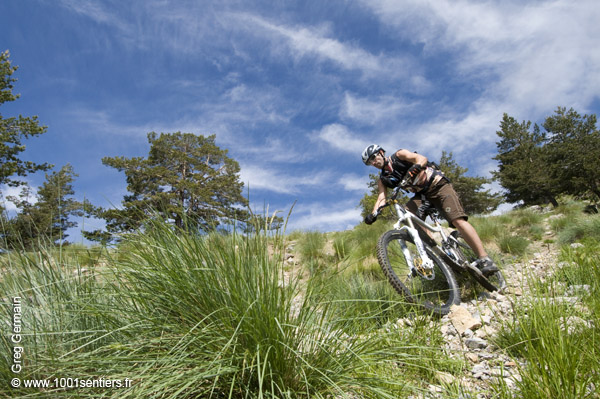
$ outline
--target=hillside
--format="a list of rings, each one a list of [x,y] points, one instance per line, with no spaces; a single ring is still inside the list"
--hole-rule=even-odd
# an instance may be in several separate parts
[[[495,397],[505,390],[516,395],[523,383],[522,372],[530,379],[527,357],[515,356],[506,344],[514,333],[523,338],[519,325],[522,319],[528,319],[528,313],[532,308],[544,316],[551,316],[558,325],[560,332],[572,335],[597,327],[597,314],[584,304],[596,281],[593,271],[579,270],[581,281],[565,276],[577,273],[572,268],[580,263],[569,260],[570,256],[583,259],[597,271],[599,258],[593,254],[598,248],[600,220],[593,212],[588,214],[581,203],[571,203],[558,209],[535,207],[520,210],[495,218],[476,218],[473,222],[486,242],[486,246],[501,265],[508,285],[502,292],[469,291],[474,281],[462,280],[463,290],[462,303],[441,319],[426,322],[429,329],[440,333],[443,341],[441,346],[447,356],[464,362],[460,373],[438,372],[427,388],[425,397],[447,397],[449,385],[462,392],[479,392],[478,397]],[[367,255],[346,254],[336,256],[336,250],[344,239],[352,241],[353,232],[325,234],[325,242],[317,245],[318,233],[310,233],[294,240],[285,257],[289,264],[305,269],[313,267],[315,260],[329,258],[331,263],[339,262],[337,268],[348,258],[355,262],[360,258],[365,266],[362,272],[373,273],[374,257]],[[384,327],[389,330],[412,328],[423,321],[413,313],[387,322]],[[585,395],[593,397],[596,384],[592,383],[585,387]],[[375,280],[384,279],[382,273]],[[574,242],[582,239],[586,244]],[[296,249],[298,245],[309,248]],[[546,397],[543,390],[539,397]],[[511,345],[523,345],[522,341]],[[600,371],[596,363],[595,372]]]
[[[414,311],[387,283],[373,254],[377,237],[391,225],[382,223],[337,233],[300,232],[248,236],[215,234],[204,236],[177,233],[168,225],[157,222],[143,234],[130,237],[116,250],[69,248],[3,256],[0,283],[3,309],[9,320],[7,333],[3,334],[0,373],[5,381],[65,381],[110,379],[131,384],[117,389],[104,386],[36,388],[1,386],[0,397],[251,398],[594,398],[600,379],[598,363],[599,345],[600,216],[583,213],[583,203],[566,199],[558,209],[525,208],[501,216],[472,219],[485,244],[503,270],[509,285],[502,293],[487,293],[468,278],[460,279],[462,304],[441,319]],[[16,327],[22,339],[19,343],[10,338]],[[15,374],[15,363],[23,367]]]

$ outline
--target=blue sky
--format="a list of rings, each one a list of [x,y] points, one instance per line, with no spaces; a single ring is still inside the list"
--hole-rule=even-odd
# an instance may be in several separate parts
[[[76,196],[101,206],[118,206],[126,192],[125,175],[101,164],[102,156],[146,156],[149,149],[146,136],[149,131],[216,134],[218,145],[241,164],[241,179],[249,188],[253,208],[287,211],[297,201],[287,229],[339,230],[351,227],[361,221],[357,203],[367,190],[368,175],[376,170],[363,166],[359,154],[369,143],[378,143],[389,151],[404,147],[438,160],[443,150],[451,151],[460,165],[469,168],[469,174],[487,176],[495,168],[496,132],[504,112],[520,120],[542,121],[559,106],[572,107],[580,113],[599,114],[600,52],[596,50],[600,34],[600,4],[597,0],[515,1],[409,0],[305,1],[165,1],[5,0],[0,3],[0,51],[10,50],[12,63],[19,66],[14,92],[21,94],[21,98],[0,108],[2,116],[35,115],[49,128],[45,135],[27,141],[23,158],[62,166],[69,162],[79,175],[75,184]],[[44,181],[43,172],[26,178],[35,188]],[[102,223],[86,221],[86,230]]]

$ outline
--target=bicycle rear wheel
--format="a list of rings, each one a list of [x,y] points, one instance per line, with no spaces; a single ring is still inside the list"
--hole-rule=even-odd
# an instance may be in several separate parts
[[[489,291],[498,291],[504,289],[506,286],[505,278],[500,270],[488,276],[484,276],[476,266],[470,265],[479,258],[477,256],[460,235],[458,231],[454,231],[453,234],[457,241],[455,248],[459,256],[468,264],[467,268],[472,277],[481,285]]]
[[[407,231],[392,230],[383,234],[380,238],[377,245],[377,254],[379,263],[384,273],[395,290],[406,298],[409,302],[426,309],[438,315],[444,315],[448,313],[452,305],[460,303],[460,296],[457,283],[453,274],[449,267],[439,259],[428,245],[424,244],[426,253],[434,263],[433,274],[429,279],[418,273],[412,273],[402,249],[404,245],[415,263],[419,264],[420,257],[413,239]]]

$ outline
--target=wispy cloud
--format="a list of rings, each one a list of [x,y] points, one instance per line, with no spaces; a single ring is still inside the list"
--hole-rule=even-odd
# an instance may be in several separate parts
[[[417,104],[407,102],[400,98],[389,95],[385,95],[372,98],[357,96],[350,93],[346,92],[344,96],[344,100],[341,107],[340,116],[344,119],[346,119],[361,123],[372,125],[395,120],[414,109]]]
[[[495,150],[494,143],[500,120],[505,112],[520,119],[538,120],[551,114],[557,106],[567,106],[586,111],[600,91],[600,78],[592,65],[600,65],[600,53],[592,50],[600,34],[600,28],[596,22],[600,17],[600,8],[595,1],[572,2],[564,0],[526,3],[516,2],[480,2],[467,0],[455,1],[446,0],[426,1],[409,0],[401,1],[363,1],[364,6],[373,11],[400,39],[410,39],[423,45],[424,58],[443,52],[450,55],[449,70],[462,85],[481,85],[478,97],[472,99],[468,105],[447,103],[442,114],[416,126],[402,126],[388,132],[388,136],[403,137],[423,151],[438,153],[443,149],[450,149],[464,158],[483,153],[489,159]],[[482,165],[476,172],[487,174]]]
[[[325,126],[313,136],[317,139],[325,142],[332,147],[338,150],[350,153],[360,153],[368,143],[361,139],[350,131],[345,125],[335,123],[337,124],[330,124]]]
[[[600,26],[596,23],[600,16],[600,8],[595,0],[573,1],[559,0],[524,4],[520,2],[488,2],[439,0],[426,2],[410,0],[400,2],[383,0],[363,2],[365,6],[370,8],[387,24],[397,29],[397,34],[425,44],[425,50],[431,53],[438,51],[453,51],[458,73],[475,78],[479,76],[491,80],[483,94],[488,102],[498,103],[521,113],[539,117],[561,104],[583,108],[600,92],[600,78],[592,66],[600,64],[600,53],[591,50],[600,36]]]
[[[365,192],[367,188],[367,182],[364,176],[355,174],[343,174],[338,182],[345,190],[350,191]]]
[[[269,167],[267,160],[264,165],[242,164],[241,167],[240,180],[249,187],[250,191],[257,190],[264,190],[276,193],[293,195],[308,190],[322,191],[323,187],[327,187],[328,182],[332,180],[330,172],[326,171],[314,173],[306,173],[300,174],[286,173],[286,168]]]
[[[316,203],[301,203],[294,207],[288,225],[288,230],[308,230],[337,231],[351,228],[361,221],[361,212],[354,203],[349,202],[341,203],[335,201],[329,203],[329,205],[320,202]]]
[[[380,54],[373,54],[353,43],[345,43],[333,37],[326,26],[289,26],[267,20],[257,15],[245,13],[231,14],[232,18],[243,22],[240,26],[252,25],[253,27],[262,29],[262,34],[268,37],[272,44],[274,52],[289,52],[291,56],[298,59],[312,55],[322,62],[329,62],[345,70],[356,70],[362,72],[363,76],[368,78],[385,76],[391,79],[405,79],[418,89],[425,84],[425,80],[418,70],[418,66],[408,54],[404,56]],[[260,31],[252,28],[253,34],[260,35]]]

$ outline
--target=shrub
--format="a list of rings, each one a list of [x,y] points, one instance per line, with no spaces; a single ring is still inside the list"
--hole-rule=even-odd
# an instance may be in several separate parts
[[[41,254],[18,258],[0,281],[0,292],[27,299],[22,324],[27,327],[28,366],[22,378],[44,378],[61,377],[96,378],[107,376],[113,379],[134,378],[133,387],[110,391],[89,389],[85,395],[126,398],[159,397],[253,398],[402,397],[411,386],[400,377],[410,365],[414,373],[422,372],[421,362],[436,364],[436,350],[411,346],[396,333],[376,331],[374,324],[366,325],[352,337],[334,326],[340,325],[330,301],[321,303],[312,299],[322,297],[323,286],[309,281],[301,293],[295,279],[285,282],[281,257],[269,255],[267,239],[264,235],[213,234],[205,236],[177,232],[169,225],[156,222],[146,233],[127,238],[128,253],[110,259],[104,275],[77,275],[77,266],[56,263],[53,257]],[[13,390],[5,383],[0,389],[0,396],[13,397],[17,395],[64,397],[81,395],[78,390],[53,390],[41,393],[35,390]],[[0,341],[3,360],[0,364],[0,376],[9,380],[11,343],[5,339]],[[401,370],[394,366],[398,361],[406,366]],[[10,308],[3,303],[4,312],[10,314]]]
[[[514,211],[512,215],[515,220],[513,224],[517,227],[527,227],[538,224],[544,219],[544,215],[529,208],[524,208],[526,209],[521,209]]]
[[[482,242],[491,242],[495,241],[498,237],[505,233],[506,228],[504,223],[500,217],[494,217],[491,216],[487,217],[479,217],[469,218],[470,222],[476,230]]]
[[[559,234],[558,239],[561,244],[572,243],[583,238],[588,238],[600,240],[600,215],[595,215],[591,216],[581,217],[569,219]]]
[[[567,398],[572,399],[594,397],[594,390],[600,383],[600,374],[589,371],[597,369],[597,354],[600,349],[600,333],[596,326],[600,320],[600,301],[598,297],[600,282],[600,242],[596,240],[587,240],[582,248],[564,247],[559,258],[564,264],[547,283],[540,282],[539,277],[532,275],[528,276],[528,285],[532,290],[531,298],[522,300],[513,307],[513,318],[503,325],[494,343],[516,358],[515,361],[523,365],[518,367],[520,378],[516,381],[518,398]],[[581,299],[576,306],[564,301],[564,282],[569,286],[586,284],[590,294],[579,294]],[[500,379],[495,388],[500,399],[511,399],[515,397],[515,392],[507,388]]]
[[[501,237],[496,241],[501,251],[508,254],[520,256],[525,254],[528,246],[529,246],[529,241],[523,237],[510,235],[507,234]]]

